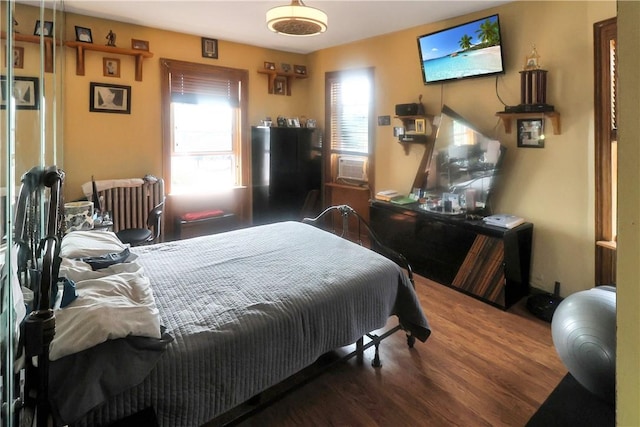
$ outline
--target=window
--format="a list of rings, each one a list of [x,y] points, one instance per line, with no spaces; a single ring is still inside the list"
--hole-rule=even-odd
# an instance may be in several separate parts
[[[596,207],[595,212],[595,230],[596,244],[595,255],[596,285],[611,284],[616,283],[617,189],[617,138],[616,105],[617,78],[616,63],[617,18],[613,18],[594,24],[595,96],[595,171],[596,175],[595,190]]]
[[[360,184],[364,181],[369,181],[370,186],[373,175],[367,165],[372,163],[373,150],[372,146],[373,136],[373,101],[373,68],[358,70],[326,73],[326,101],[327,109],[326,116],[328,143],[330,150],[329,163],[326,171],[333,181],[337,181],[348,184]],[[348,165],[350,173],[339,174],[339,164]],[[362,165],[359,174],[357,168],[358,164]],[[340,158],[344,160],[348,158],[348,162],[339,162]]]
[[[247,181],[243,171],[243,142],[249,138],[241,134],[243,118],[246,114],[246,96],[241,96],[246,85],[246,72],[219,67],[175,61],[163,60],[165,73],[163,97],[165,130],[164,143],[164,171],[168,192],[172,194],[199,194],[208,193],[241,185]]]

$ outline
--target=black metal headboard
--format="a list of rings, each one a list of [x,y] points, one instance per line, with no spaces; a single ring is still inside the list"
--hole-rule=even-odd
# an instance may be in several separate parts
[[[33,309],[24,320],[21,338],[26,370],[24,389],[20,394],[25,397],[22,403],[23,416],[29,418],[33,412],[37,414],[37,426],[47,426],[50,413],[48,401],[49,347],[55,333],[55,316],[51,306],[51,289],[57,285],[60,262],[60,241],[64,232],[62,219],[63,205],[62,187],[65,174],[54,165],[46,168],[34,167],[22,177],[20,190],[15,210],[14,242],[18,248],[18,263],[17,272],[20,285],[34,291]],[[38,360],[37,365],[32,363],[35,356]]]

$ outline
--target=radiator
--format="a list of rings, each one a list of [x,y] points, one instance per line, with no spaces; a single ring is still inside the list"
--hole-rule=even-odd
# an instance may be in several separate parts
[[[111,212],[114,232],[128,228],[147,228],[146,224],[147,218],[151,209],[164,200],[164,182],[161,178],[154,183],[145,183],[136,187],[116,187],[99,191],[98,193],[103,211]],[[163,235],[164,225],[164,221],[161,221],[161,236]]]

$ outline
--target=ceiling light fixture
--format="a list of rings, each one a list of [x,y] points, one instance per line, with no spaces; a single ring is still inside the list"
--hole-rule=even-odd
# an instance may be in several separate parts
[[[266,15],[266,22],[269,29],[277,33],[294,36],[313,36],[325,32],[327,28],[327,15],[323,11],[311,7],[305,6],[302,0],[292,0],[290,5],[276,7],[269,10]]]

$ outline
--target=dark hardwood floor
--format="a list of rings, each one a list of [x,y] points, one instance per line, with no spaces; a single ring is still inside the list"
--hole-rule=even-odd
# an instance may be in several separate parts
[[[365,354],[365,363],[359,365],[354,358],[338,364],[311,381],[287,394],[275,403],[239,424],[244,427],[261,426],[523,426],[564,376],[567,372],[554,349],[549,324],[532,316],[526,309],[524,299],[506,312],[451,289],[417,276],[416,288],[433,332],[426,343],[416,342],[414,349],[408,349],[404,334],[400,331],[383,341],[380,348],[382,368],[373,368],[370,363],[374,353],[371,347]]]

